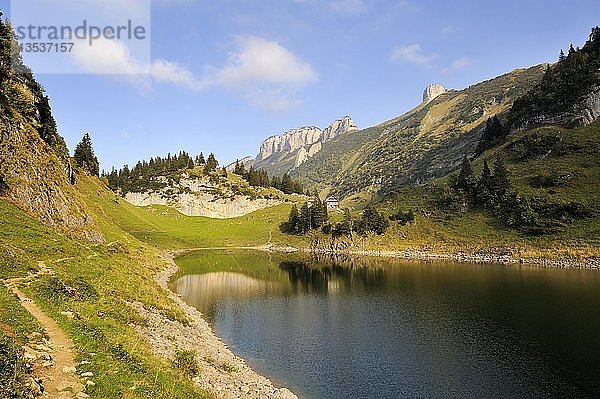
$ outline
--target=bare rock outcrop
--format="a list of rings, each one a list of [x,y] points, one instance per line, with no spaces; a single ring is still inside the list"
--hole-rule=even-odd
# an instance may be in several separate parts
[[[296,153],[295,158],[294,167],[297,167],[322,149],[321,144],[342,135],[359,130],[355,122],[348,115],[342,118],[335,121],[325,129],[323,129],[313,126],[304,127],[290,130],[282,135],[275,135],[268,138],[262,142],[259,152],[255,160],[255,165],[264,166],[262,162],[275,155],[273,162],[286,155]]]
[[[213,183],[207,178],[182,178],[178,183],[160,190],[150,190],[143,192],[130,192],[125,195],[126,201],[137,206],[162,205],[171,207],[188,216],[201,216],[222,219],[242,216],[255,211],[280,204],[281,200],[274,198],[253,198],[247,195],[236,193],[230,187],[226,187]]]
[[[430,102],[438,96],[446,92],[447,90],[442,85],[438,84],[432,84],[428,86],[427,86],[423,93],[423,102],[426,103]]]

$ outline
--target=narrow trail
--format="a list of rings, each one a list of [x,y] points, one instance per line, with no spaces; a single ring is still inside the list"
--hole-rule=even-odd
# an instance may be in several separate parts
[[[85,386],[80,382],[76,373],[75,355],[73,342],[63,331],[57,323],[51,318],[31,299],[26,296],[19,288],[19,284],[29,282],[38,277],[45,274],[53,274],[44,262],[38,262],[39,271],[26,277],[9,279],[4,281],[5,286],[13,292],[19,299],[22,305],[43,327],[49,339],[44,345],[32,345],[36,350],[26,347],[26,352],[39,360],[40,355],[49,355],[52,361],[41,364],[38,360],[34,366],[34,373],[37,378],[41,379],[44,391],[40,398],[55,398],[59,399],[74,398],[83,399],[88,397],[83,391]]]

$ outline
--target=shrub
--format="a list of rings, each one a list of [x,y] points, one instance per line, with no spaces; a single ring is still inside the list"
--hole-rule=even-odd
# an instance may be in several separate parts
[[[175,354],[173,361],[173,365],[180,370],[187,376],[191,378],[199,375],[200,370],[198,364],[196,360],[196,352],[193,350],[184,350],[176,349]]]

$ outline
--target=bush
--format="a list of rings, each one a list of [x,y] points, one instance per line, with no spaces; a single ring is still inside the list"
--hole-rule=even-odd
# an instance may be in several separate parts
[[[196,360],[196,352],[193,350],[184,350],[176,349],[175,354],[173,361],[173,365],[180,370],[187,376],[191,378],[199,375],[200,370],[198,364]]]
[[[407,211],[409,212],[404,212],[400,211],[396,213],[389,216],[389,220],[398,222],[400,226],[403,226],[414,221],[415,218],[412,210]]]

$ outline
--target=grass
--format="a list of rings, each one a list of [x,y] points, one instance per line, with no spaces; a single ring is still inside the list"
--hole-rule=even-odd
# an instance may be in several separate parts
[[[156,308],[172,319],[184,320],[185,316],[165,295],[153,279],[154,274],[166,266],[157,250],[137,240],[122,230],[96,210],[92,215],[106,237],[115,241],[98,245],[72,240],[37,222],[6,201],[0,199],[0,214],[2,222],[0,237],[0,249],[12,253],[11,262],[4,262],[0,270],[3,278],[22,276],[35,267],[37,261],[44,261],[55,274],[35,279],[31,285],[22,287],[23,291],[37,302],[67,333],[74,341],[78,361],[86,361],[90,363],[78,367],[78,372],[92,371],[95,385],[86,389],[89,396],[108,398],[120,397],[135,398],[205,398],[211,395],[194,387],[181,371],[153,355],[148,344],[132,326],[146,322],[126,303],[136,301]],[[0,290],[0,322],[3,330],[21,339],[31,332],[41,330],[40,326],[20,305],[14,296],[3,287]],[[76,318],[70,319],[60,313],[64,311],[74,312]],[[75,294],[64,287],[75,288]]]

